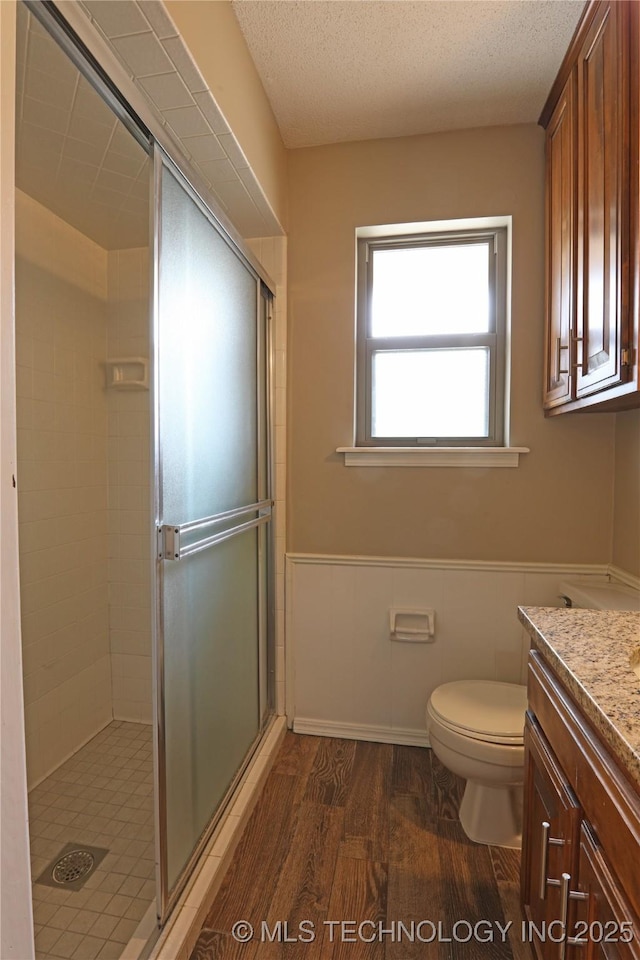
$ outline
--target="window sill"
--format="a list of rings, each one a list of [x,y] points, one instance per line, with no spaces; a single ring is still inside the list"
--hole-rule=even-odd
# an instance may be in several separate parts
[[[344,465],[348,467],[494,467],[507,468],[518,467],[520,454],[530,453],[529,448],[520,447],[351,447],[339,447],[336,452],[344,455]]]

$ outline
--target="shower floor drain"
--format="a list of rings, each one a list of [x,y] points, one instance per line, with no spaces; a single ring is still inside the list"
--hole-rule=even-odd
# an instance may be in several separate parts
[[[79,890],[84,884],[109,851],[103,848],[92,847],[76,843],[69,843],[61,850],[58,855],[45,869],[36,881],[37,883],[67,890]]]
[[[60,884],[69,884],[84,878],[93,868],[95,864],[95,859],[93,854],[87,850],[79,849],[70,852],[60,859],[55,865],[52,872],[52,877],[54,881]]]

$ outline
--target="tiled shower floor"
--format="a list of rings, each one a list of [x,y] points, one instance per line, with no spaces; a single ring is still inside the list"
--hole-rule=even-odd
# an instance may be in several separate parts
[[[73,958],[77,960],[117,960],[155,896],[152,755],[152,728],[148,725],[114,720],[77,753],[32,790],[29,797],[32,877],[35,881],[65,845],[71,842],[109,849],[108,853],[80,890],[70,891],[33,883],[33,896],[36,958]]]

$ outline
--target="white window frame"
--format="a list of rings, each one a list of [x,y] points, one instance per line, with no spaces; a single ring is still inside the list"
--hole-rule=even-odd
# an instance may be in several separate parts
[[[356,416],[356,448],[393,450],[397,448],[423,450],[466,448],[484,449],[495,447],[505,450],[505,418],[508,270],[508,239],[506,225],[482,225],[475,229],[439,230],[358,237]],[[383,338],[370,336],[371,297],[373,282],[373,251],[377,249],[463,244],[472,242],[489,244],[490,326],[489,333]],[[436,438],[386,437],[372,437],[371,432],[372,385],[372,359],[375,351],[386,350],[454,349],[474,346],[488,347],[490,360],[489,405],[489,429],[487,437],[440,437]],[[343,453],[354,448],[340,448]]]

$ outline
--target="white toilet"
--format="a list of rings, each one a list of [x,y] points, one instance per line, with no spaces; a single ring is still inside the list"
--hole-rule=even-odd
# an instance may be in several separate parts
[[[444,766],[467,781],[459,813],[461,824],[467,836],[473,841],[499,846],[519,848],[521,844],[523,783],[524,779],[524,723],[527,704],[526,686],[494,681],[457,681],[442,685],[434,690],[427,705],[427,726],[432,749]]]

